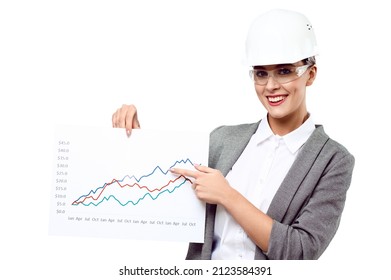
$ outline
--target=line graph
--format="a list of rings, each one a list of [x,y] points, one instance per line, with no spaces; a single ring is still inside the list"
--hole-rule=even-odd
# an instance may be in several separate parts
[[[71,204],[75,206],[79,205],[90,206],[98,206],[103,202],[108,200],[113,199],[118,202],[121,206],[125,206],[129,204],[136,206],[140,202],[147,197],[149,197],[153,200],[156,200],[161,194],[166,193],[172,193],[178,188],[187,183],[191,185],[192,181],[188,178],[181,175],[176,177],[175,179],[171,179],[165,184],[163,186],[151,189],[145,185],[141,185],[142,180],[154,175],[156,172],[160,172],[162,174],[166,176],[169,174],[171,168],[175,167],[177,164],[182,163],[186,164],[188,163],[192,166],[194,165],[189,158],[185,160],[176,161],[173,165],[170,166],[168,170],[164,171],[162,169],[158,164],[151,173],[142,176],[138,178],[134,175],[131,176],[127,175],[120,180],[114,179],[110,182],[106,183],[102,186],[94,190],[92,190],[86,195],[81,196]],[[128,200],[125,202],[121,202],[116,196],[112,194],[108,195],[103,195],[104,192],[108,190],[108,187],[113,186],[118,186],[120,189],[129,188],[129,189],[136,188],[147,191],[143,195],[135,200]],[[126,178],[129,182],[133,180],[137,182],[131,183],[125,183]],[[176,185],[171,188],[168,187],[172,184]],[[151,193],[158,192],[154,195]],[[93,200],[90,202],[88,201]]]
[[[205,204],[197,199],[191,186],[193,178],[189,178],[169,172],[171,168],[194,169],[193,163],[203,164],[207,163],[209,133],[172,131],[134,130],[131,137],[127,137],[122,129],[73,126],[59,126],[56,131],[54,146],[53,177],[49,226],[49,233],[53,235],[91,236],[98,237],[142,239],[196,242],[203,242],[205,218]]]

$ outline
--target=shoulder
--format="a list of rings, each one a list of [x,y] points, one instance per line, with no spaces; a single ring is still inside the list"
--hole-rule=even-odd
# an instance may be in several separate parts
[[[223,162],[225,166],[229,166],[225,163],[238,160],[237,159],[245,148],[248,142],[256,131],[260,122],[255,123],[226,126],[221,126],[213,130],[210,135],[209,156],[209,166],[215,168],[219,167],[225,170],[219,163]]]
[[[211,140],[228,140],[233,138],[242,137],[249,134],[254,134],[258,126],[260,121],[255,123],[250,123],[235,125],[226,125],[220,126],[214,129],[210,134]]]
[[[334,139],[329,136],[328,135],[325,131],[323,126],[321,125],[316,125],[316,128],[311,138],[314,138],[316,142],[317,140],[318,139],[322,138],[326,139],[326,146],[333,150],[337,150],[344,154],[350,154],[350,153],[346,147]]]
[[[354,157],[349,151],[346,147],[337,141],[329,137],[325,131],[322,125],[317,125],[315,130],[308,140],[305,146],[305,150],[311,150],[317,146],[318,146],[319,150],[319,157],[325,161],[332,161],[334,162],[342,160],[352,165],[354,164]]]

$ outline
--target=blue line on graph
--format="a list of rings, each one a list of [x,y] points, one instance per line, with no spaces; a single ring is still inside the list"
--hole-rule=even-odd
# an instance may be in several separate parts
[[[155,167],[151,173],[146,175],[144,175],[137,179],[134,175],[130,176],[128,175],[124,176],[121,180],[115,180],[118,182],[122,182],[127,178],[131,179],[134,178],[137,182],[138,183],[144,178],[148,177],[152,175],[157,171],[155,170],[160,170],[161,173],[165,175],[167,175],[167,174],[170,170],[172,168],[176,165],[182,163],[186,164],[188,161],[192,166],[193,164],[190,159],[187,158],[186,160],[175,161],[175,163],[171,166],[170,166],[168,170],[164,172],[159,165]],[[76,201],[80,200],[80,199],[91,195],[92,194],[96,194],[97,191],[104,188],[108,183],[105,183],[104,185],[94,190],[91,190],[88,194],[80,196],[79,198],[74,201]]]
[[[181,186],[187,181],[189,180],[185,179],[182,183],[177,186],[174,187],[171,191],[167,189],[159,193],[158,193],[156,197],[153,197],[150,193],[146,193],[143,197],[139,198],[136,202],[131,201],[131,200],[127,202],[124,204],[119,201],[115,196],[111,195],[108,197],[104,197],[100,202],[96,203],[91,202],[87,204],[83,203],[81,203],[82,205],[87,206],[94,205],[92,206],[97,206],[101,203],[106,200],[107,201],[111,198],[115,199],[121,206],[125,206],[130,203],[131,203],[134,205],[136,205],[147,196],[149,195],[152,199],[152,200],[156,200],[162,193],[167,192],[171,193],[175,191],[175,189],[179,188]]]

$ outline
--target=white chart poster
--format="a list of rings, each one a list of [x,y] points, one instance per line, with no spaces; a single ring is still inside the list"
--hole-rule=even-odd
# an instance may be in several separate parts
[[[171,167],[193,169],[193,163],[207,165],[209,133],[137,130],[133,130],[131,136],[127,137],[124,129],[66,126],[59,126],[56,131],[54,150],[54,161],[49,228],[49,235],[63,235],[120,238],[198,242],[204,242],[204,232],[205,204],[198,200],[191,186],[191,178],[175,175],[169,171]]]

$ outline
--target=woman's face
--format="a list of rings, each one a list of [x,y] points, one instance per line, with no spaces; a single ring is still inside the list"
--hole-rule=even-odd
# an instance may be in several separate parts
[[[264,85],[255,84],[255,89],[259,99],[268,112],[268,119],[271,126],[273,121],[282,122],[300,121],[300,123],[297,127],[301,125],[302,122],[307,115],[308,114],[306,106],[306,87],[312,84],[316,76],[316,65],[309,67],[301,76],[289,82],[283,83],[279,83],[273,76],[269,77],[266,84]],[[269,65],[267,66],[260,66],[254,67],[255,70],[259,69],[267,71],[272,71],[281,68],[283,65]],[[300,66],[304,65],[302,61],[287,66]]]

